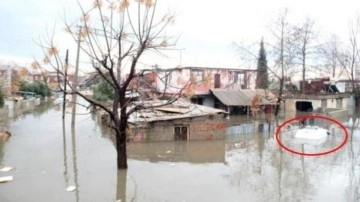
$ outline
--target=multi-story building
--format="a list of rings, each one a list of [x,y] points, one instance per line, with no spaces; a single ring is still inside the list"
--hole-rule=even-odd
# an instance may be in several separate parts
[[[166,95],[171,95],[180,94],[191,98],[192,102],[198,104],[212,107],[216,106],[216,99],[211,93],[210,89],[224,89],[232,86],[236,86],[242,89],[255,89],[256,70],[244,69],[231,69],[221,68],[199,67],[181,67],[183,68],[162,69],[154,70],[157,74],[156,81],[156,88],[159,93]]]

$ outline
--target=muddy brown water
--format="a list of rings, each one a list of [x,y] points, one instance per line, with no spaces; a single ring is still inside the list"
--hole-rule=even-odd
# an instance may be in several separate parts
[[[83,114],[76,117],[76,129],[72,131],[70,125],[71,116],[67,114],[64,128],[61,119],[61,110],[53,106],[40,107],[9,122],[6,127],[14,134],[6,143],[0,143],[0,167],[13,166],[13,170],[6,172],[0,172],[0,177],[11,175],[14,181],[0,184],[0,202],[45,201],[86,201],[103,202],[126,201],[172,201],[176,202],[219,201],[285,201],[360,201],[360,187],[360,129],[353,130],[352,139],[341,149],[333,154],[317,157],[305,157],[289,153],[281,149],[274,139],[273,132],[251,133],[251,125],[241,124],[229,127],[226,140],[211,141],[128,143],[129,168],[125,171],[117,171],[114,145],[110,134],[95,123],[91,115],[86,113],[86,109],[77,109]],[[76,190],[72,192],[65,191],[70,186],[75,186]]]

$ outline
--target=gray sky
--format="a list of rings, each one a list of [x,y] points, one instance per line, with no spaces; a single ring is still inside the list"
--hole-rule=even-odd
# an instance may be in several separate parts
[[[160,57],[148,62],[147,65],[156,64],[163,68],[179,66],[209,66],[213,67],[246,68],[240,66],[241,62],[237,59],[235,50],[230,46],[234,42],[244,41],[249,43],[259,41],[263,35],[266,41],[267,27],[282,8],[289,8],[289,17],[295,22],[299,21],[307,16],[313,18],[316,22],[317,27],[322,34],[336,33],[346,40],[349,23],[360,11],[360,0],[273,0],[223,0],[219,1],[211,0],[158,0],[162,11],[170,10],[176,12],[176,22],[170,29],[173,34],[180,34],[180,38],[176,46],[180,51],[166,52],[167,57]],[[15,62],[19,64],[30,64],[33,58],[42,58],[41,50],[33,40],[37,41],[44,36],[47,30],[51,31],[56,24],[56,36],[59,43],[59,48],[63,53],[69,47],[71,55],[75,55],[76,49],[73,41],[62,38],[66,35],[63,30],[64,26],[61,17],[65,12],[67,19],[73,19],[80,14],[76,0],[0,0],[0,25],[1,29],[0,36],[0,64]],[[91,1],[83,1],[91,5]]]

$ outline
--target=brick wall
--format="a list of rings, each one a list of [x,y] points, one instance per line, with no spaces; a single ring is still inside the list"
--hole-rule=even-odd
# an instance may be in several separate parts
[[[227,124],[226,120],[224,116],[219,114],[211,117],[207,116],[188,118],[175,120],[152,122],[154,123],[148,123],[144,125],[136,127],[132,126],[129,132],[129,139],[135,141],[174,141],[175,126],[187,126],[188,140],[203,140],[220,139],[224,139],[226,132]]]

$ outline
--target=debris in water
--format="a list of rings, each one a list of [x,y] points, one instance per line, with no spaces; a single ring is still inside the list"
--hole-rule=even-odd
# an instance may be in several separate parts
[[[7,166],[9,167],[5,167],[0,170],[2,172],[7,172],[15,168],[11,167]]]
[[[167,150],[169,151],[166,151],[166,153],[171,153],[171,150]]]
[[[4,177],[0,177],[0,183],[8,182],[13,180],[13,177],[11,176],[6,176]]]
[[[76,190],[76,187],[74,186],[69,186],[66,190],[66,191],[71,192]]]
[[[114,201],[116,202],[121,202],[123,200],[120,199],[118,200]]]
[[[171,166],[175,166],[177,164],[173,163],[168,164]]]

